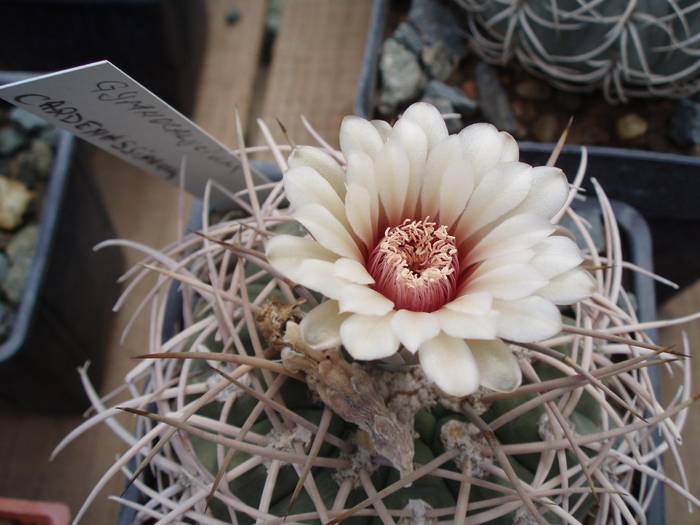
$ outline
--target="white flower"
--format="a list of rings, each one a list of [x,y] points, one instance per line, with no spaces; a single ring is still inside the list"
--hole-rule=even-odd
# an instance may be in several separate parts
[[[426,375],[448,394],[460,396],[471,394],[480,386],[508,392],[521,384],[521,373],[517,360],[502,339],[531,343],[559,333],[562,319],[556,304],[571,304],[593,293],[593,280],[579,265],[583,261],[576,244],[550,222],[564,204],[569,190],[565,175],[555,167],[532,167],[518,161],[518,146],[512,137],[489,124],[474,124],[451,136],[438,110],[426,103],[411,105],[393,127],[385,122],[346,116],[340,128],[340,143],[347,165],[343,166],[321,150],[304,146],[293,150],[283,184],[295,217],[305,228],[311,237],[276,236],[269,240],[266,253],[272,265],[286,277],[329,298],[308,314],[301,324],[302,335],[313,348],[320,349],[341,345],[357,360],[385,359],[404,347],[418,356]]]

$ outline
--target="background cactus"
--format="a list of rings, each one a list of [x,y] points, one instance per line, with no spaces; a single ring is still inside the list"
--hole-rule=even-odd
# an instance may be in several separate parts
[[[600,87],[609,101],[625,101],[628,97],[651,96],[685,97],[700,90],[700,67],[700,6],[692,0],[582,0],[530,0],[514,2],[501,0],[455,0],[467,13],[470,44],[485,61],[503,65],[513,57],[528,70],[541,76],[557,87],[574,91],[589,91]]]
[[[105,419],[129,447],[97,484],[97,488],[120,470],[131,479],[144,501],[114,499],[137,511],[135,522],[185,520],[201,523],[327,523],[335,520],[358,524],[425,523],[487,523],[581,523],[644,522],[644,513],[659,482],[666,483],[698,505],[683,485],[666,478],[659,457],[670,449],[681,473],[683,468],[675,452],[691,398],[687,357],[655,346],[645,334],[624,288],[619,236],[610,205],[600,189],[598,194],[608,242],[605,256],[598,255],[582,222],[572,210],[568,212],[586,240],[588,259],[598,280],[598,293],[569,312],[568,326],[560,336],[538,345],[522,344],[517,350],[525,381],[514,393],[479,392],[465,399],[447,398],[426,381],[418,367],[387,369],[371,363],[361,367],[389,410],[415,430],[415,467],[400,473],[356,425],[343,420],[321,402],[303,369],[287,366],[284,349],[296,345],[287,321],[297,321],[318,297],[274,274],[263,254],[267,235],[297,229],[286,214],[282,183],[268,187],[250,188],[235,197],[250,216],[211,224],[206,201],[201,235],[191,235],[159,252],[141,245],[147,263],[128,274],[138,282],[150,271],[160,277],[137,311],[149,314],[153,333],[148,354],[124,379],[130,398],[107,408],[92,388],[84,370],[80,373],[97,414],[59,444],[56,453],[91,425]],[[649,367],[664,363],[684,374],[685,383],[669,406],[662,407],[651,386]],[[166,314],[171,283],[178,282],[182,298],[182,325],[170,337],[172,318]],[[139,415],[132,433],[113,418],[122,408]],[[77,522],[97,493],[95,489],[77,516]],[[282,160],[280,145],[268,145]]]

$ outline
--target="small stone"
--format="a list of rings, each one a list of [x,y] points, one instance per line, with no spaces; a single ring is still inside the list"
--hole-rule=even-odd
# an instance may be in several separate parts
[[[41,139],[35,139],[31,142],[30,151],[34,165],[42,178],[47,178],[53,163],[53,150],[50,144]]]
[[[6,126],[0,129],[0,155],[6,156],[13,153],[24,145],[26,141],[25,136],[12,126]]]
[[[520,97],[529,100],[547,100],[551,95],[551,88],[542,82],[532,79],[527,79],[517,83],[515,87],[515,92]]]
[[[458,58],[447,48],[443,42],[439,41],[431,45],[424,47],[421,54],[422,61],[430,77],[442,81],[447,80],[452,74],[458,62]]]
[[[537,119],[533,127],[533,133],[538,141],[548,143],[555,142],[561,132],[559,123],[557,117],[552,114],[545,114]]]
[[[33,257],[34,249],[38,238],[39,228],[37,224],[29,224],[16,233],[7,246],[6,252],[11,262],[13,263],[22,258],[29,258]]]
[[[380,69],[382,77],[382,88],[380,96],[379,111],[386,115],[394,115],[400,105],[413,101],[419,96],[426,82],[426,78],[415,56],[405,47],[389,37],[384,43],[380,63]]]
[[[12,157],[5,171],[0,173],[6,173],[11,179],[19,181],[23,183],[28,187],[32,187],[37,178],[26,151],[22,151]]]
[[[421,56],[423,47],[423,42],[420,35],[415,27],[411,24],[407,22],[402,22],[397,28],[392,36],[392,38],[418,57]]]
[[[19,181],[10,179],[4,176],[0,176],[0,228],[10,230],[16,228],[21,222],[23,216],[32,198],[32,194],[27,189],[24,183]]]
[[[431,46],[438,42],[442,42],[452,55],[458,60],[466,56],[468,49],[465,33],[449,4],[438,0],[413,0],[408,15],[408,20],[416,29],[420,35],[422,40],[426,45]]]
[[[31,224],[20,230],[10,242],[7,249],[11,264],[6,276],[2,283],[2,287],[6,297],[15,303],[19,303],[21,299],[31,267],[38,237],[39,227],[35,224]]]
[[[690,99],[682,99],[678,103],[670,120],[668,132],[669,137],[678,145],[682,147],[691,147],[700,143],[700,103]]]
[[[14,303],[19,303],[23,294],[27,280],[31,267],[31,260],[22,259],[11,266],[5,278],[2,283],[2,288],[8,298]]]
[[[34,188],[39,181],[44,181],[48,178],[53,161],[53,150],[50,144],[39,138],[33,140],[29,149],[21,151],[13,156],[9,164],[8,171],[10,178],[23,182],[29,188]]]
[[[511,108],[507,93],[501,85],[495,70],[489,65],[483,62],[479,62],[475,69],[476,82],[479,93],[479,103],[481,111],[484,117],[497,127],[499,130],[506,131],[512,134],[518,135],[519,129],[518,123]]]
[[[47,122],[43,119],[31,113],[20,108],[13,108],[9,114],[9,119],[18,125],[27,132],[32,132],[36,130],[42,129],[48,126]]]
[[[470,79],[463,82],[462,87],[465,94],[470,98],[476,101],[479,97],[479,95],[475,80]]]
[[[623,140],[632,140],[643,136],[648,130],[648,124],[646,120],[636,113],[629,113],[617,119],[616,126],[616,131],[619,138]]]
[[[468,97],[460,90],[437,80],[431,80],[428,84],[424,93],[424,97],[433,100],[443,99],[448,101],[456,111],[467,114],[472,113],[478,108],[478,103],[474,100]]]

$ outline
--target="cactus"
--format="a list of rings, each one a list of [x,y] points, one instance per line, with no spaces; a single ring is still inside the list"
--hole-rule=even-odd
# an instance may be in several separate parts
[[[467,13],[467,27],[472,48],[486,61],[501,65],[513,58],[529,71],[542,77],[558,88],[574,91],[590,91],[600,87],[609,101],[625,101],[629,98],[651,96],[684,97],[699,91],[700,13],[697,3],[691,0],[607,0],[603,2],[595,0],[530,0],[514,2],[495,0],[455,0]]]
[[[586,261],[596,275],[597,294],[569,309],[562,334],[542,343],[513,345],[525,381],[511,393],[480,389],[466,398],[449,397],[429,382],[419,366],[351,362],[346,353],[314,351],[306,347],[299,327],[318,295],[285,279],[266,260],[264,248],[270,235],[301,230],[288,216],[282,182],[268,187],[250,187],[235,198],[250,215],[210,224],[159,252],[140,245],[148,261],[129,275],[136,281],[153,272],[160,278],[137,312],[151,312],[151,346],[125,380],[132,397],[108,408],[92,389],[84,369],[80,373],[97,414],[58,446],[56,454],[82,431],[125,410],[139,416],[131,433],[114,420],[113,427],[130,445],[97,486],[121,469],[141,495],[141,500],[115,499],[136,510],[136,523],[155,520],[206,523],[459,523],[559,523],[644,521],[644,513],[659,483],[667,484],[697,506],[700,502],[687,491],[684,474],[679,484],[665,477],[659,455],[676,450],[691,397],[688,353],[658,347],[646,336],[622,285],[622,261],[617,227],[608,200],[597,187],[608,243],[605,256],[597,253],[581,220],[572,209],[565,210],[588,243]],[[685,383],[669,406],[662,406],[651,385],[649,369],[664,363],[684,374]],[[181,294],[182,324],[171,337],[162,336],[174,327],[167,325],[168,288],[176,282]],[[285,148],[273,142],[267,146],[282,160]],[[93,492],[75,518],[77,523],[97,492]],[[326,150],[342,165],[341,152]],[[576,179],[571,197],[581,185]]]

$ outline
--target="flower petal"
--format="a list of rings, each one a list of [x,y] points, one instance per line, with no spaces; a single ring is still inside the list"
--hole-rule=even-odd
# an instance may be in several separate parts
[[[595,282],[590,274],[586,271],[580,268],[576,268],[557,276],[550,280],[549,284],[537,291],[537,294],[555,304],[564,305],[573,304],[585,298],[589,297],[595,292],[596,286]]]
[[[462,144],[465,155],[473,160],[477,185],[487,171],[494,167],[498,162],[517,161],[517,145],[512,137],[508,133],[498,131],[492,124],[484,123],[478,123],[465,127],[458,135]]]
[[[440,223],[446,225],[449,229],[459,219],[472,196],[472,192],[474,188],[474,171],[470,161],[462,159],[457,161],[449,163],[447,168],[444,172],[440,184],[440,193],[439,216]]]
[[[358,284],[372,284],[376,281],[369,273],[363,264],[353,259],[344,258],[340,258],[335,261],[335,275],[348,281]]]
[[[375,165],[376,181],[380,199],[390,225],[397,225],[401,223],[403,210],[406,199],[410,174],[410,164],[406,153],[398,143],[390,140],[375,157]]]
[[[345,176],[343,170],[336,160],[324,151],[318,148],[310,146],[297,146],[292,151],[288,159],[288,164],[290,168],[305,166],[311,167],[327,180],[342,199],[345,193]]]
[[[345,197],[345,211],[348,222],[356,235],[365,245],[369,250],[372,246],[376,233],[376,224],[372,219],[373,214],[372,209],[372,202],[369,192],[363,187],[357,184],[352,183],[347,186],[347,191]],[[376,206],[376,192],[373,199]]]
[[[568,271],[574,268],[583,262],[583,258],[578,247],[574,241],[570,238],[557,235],[552,235],[532,247],[535,254],[530,263],[546,278],[550,278]]]
[[[391,326],[399,340],[410,352],[415,353],[420,345],[424,342],[438,335],[440,328],[439,322],[435,316],[430,313],[424,312],[417,312],[406,310],[399,310],[393,317]]]
[[[502,163],[487,172],[473,193],[456,229],[456,237],[461,240],[467,239],[470,235],[514,209],[526,198],[531,187],[532,178],[531,173],[532,169],[529,165],[517,162],[511,163]]]
[[[515,162],[519,160],[519,149],[518,144],[514,137],[508,133],[501,131],[500,134],[502,142],[502,149],[501,156],[498,162]]]
[[[389,123],[383,120],[377,120],[371,120],[370,122],[375,128],[378,132],[383,141],[386,142],[393,128]]]
[[[498,339],[488,341],[478,340],[471,340],[467,343],[472,352],[478,366],[481,385],[489,389],[500,392],[509,392],[520,386],[522,382],[522,372],[515,356],[508,346]]]
[[[469,314],[443,307],[443,308],[433,313],[438,319],[441,329],[450,336],[466,339],[492,339],[496,337],[497,331],[497,321],[495,313],[490,310],[487,314],[481,315]]]
[[[413,216],[415,210],[422,181],[428,149],[428,144],[426,134],[420,126],[413,122],[407,119],[399,119],[393,129],[389,139],[398,143],[406,153],[409,161],[410,168],[408,185],[403,215],[409,217]]]
[[[366,190],[369,200],[371,214],[370,221],[376,226],[378,219],[379,200],[376,182],[374,162],[369,156],[363,153],[353,153],[347,157],[346,177],[348,187],[354,184],[358,185]]]
[[[513,264],[504,264],[480,273],[481,268],[477,268],[467,284],[466,289],[469,293],[487,292],[497,299],[511,300],[523,298],[532,294],[546,285],[547,281],[538,271],[529,264],[517,263]]]
[[[561,315],[558,309],[549,301],[540,297],[533,296],[513,301],[494,301],[493,308],[499,313],[498,322],[498,336],[507,339],[519,342],[536,342],[554,336],[561,330]]]
[[[506,253],[506,254],[489,258],[481,262],[478,268],[481,272],[485,273],[501,266],[512,264],[522,264],[529,263],[534,258],[535,254],[534,250],[531,247],[526,249],[520,250]]]
[[[424,102],[417,102],[408,107],[401,117],[401,119],[409,120],[419,125],[423,130],[428,140],[428,147],[432,148],[448,136],[448,132],[446,124],[442,116],[435,106]]]
[[[331,184],[314,169],[306,166],[289,169],[283,176],[285,194],[294,211],[310,204],[320,204],[331,212],[341,222],[347,222],[343,202]]]
[[[350,312],[367,315],[385,315],[393,309],[394,303],[380,293],[369,287],[364,285],[348,284],[338,291],[340,308],[340,312]]]
[[[462,154],[461,144],[458,137],[454,136],[450,136],[432,148],[427,157],[422,187],[420,193],[420,210],[423,217],[429,216],[434,218],[438,217],[440,208],[440,199],[443,175],[450,165],[461,161],[463,157]]]
[[[324,248],[312,238],[282,234],[271,237],[266,246],[266,256],[271,265],[285,276],[295,282],[299,282],[299,274],[303,261],[310,259],[316,259],[324,261],[335,261],[338,257],[337,255]]]
[[[490,258],[503,256],[503,255],[528,249],[551,234],[555,228],[548,220],[536,215],[525,214],[514,216],[505,220],[484,236],[472,249],[467,251],[466,261],[473,263]]]
[[[323,350],[341,345],[340,334],[340,327],[343,321],[350,315],[339,313],[337,301],[327,300],[314,308],[304,316],[300,324],[300,328],[303,339],[313,350]]]
[[[340,292],[351,283],[340,278],[335,275],[335,266],[333,262],[311,259],[307,259],[300,264],[299,269],[294,279],[298,284],[320,293],[328,298],[336,300],[340,299]]]
[[[346,158],[353,152],[361,152],[373,157],[383,147],[383,140],[375,126],[366,120],[356,116],[345,116],[341,124],[339,137],[340,147]]]
[[[317,241],[324,247],[336,253],[341,256],[352,258],[360,261],[362,257],[360,250],[352,236],[341,222],[326,208],[318,204],[310,204],[301,208],[294,213],[295,219],[302,224]]]
[[[475,293],[468,292],[461,295],[452,301],[446,304],[445,308],[466,314],[475,315],[486,315],[491,309],[493,298],[491,294],[483,292]]]
[[[532,213],[551,219],[564,206],[570,190],[567,179],[563,171],[558,168],[545,166],[533,167],[531,172],[532,180],[532,185],[527,196],[513,212],[513,214]]]
[[[449,395],[461,397],[471,394],[478,389],[480,379],[478,367],[470,348],[463,340],[454,338],[444,334],[439,335],[421,345],[418,352],[420,362],[425,375],[432,381],[444,392]]]
[[[353,314],[343,322],[340,329],[341,340],[345,348],[354,359],[361,360],[373,360],[389,357],[397,351],[399,346],[399,341],[391,329],[391,319],[395,313],[391,312],[382,316]]]

